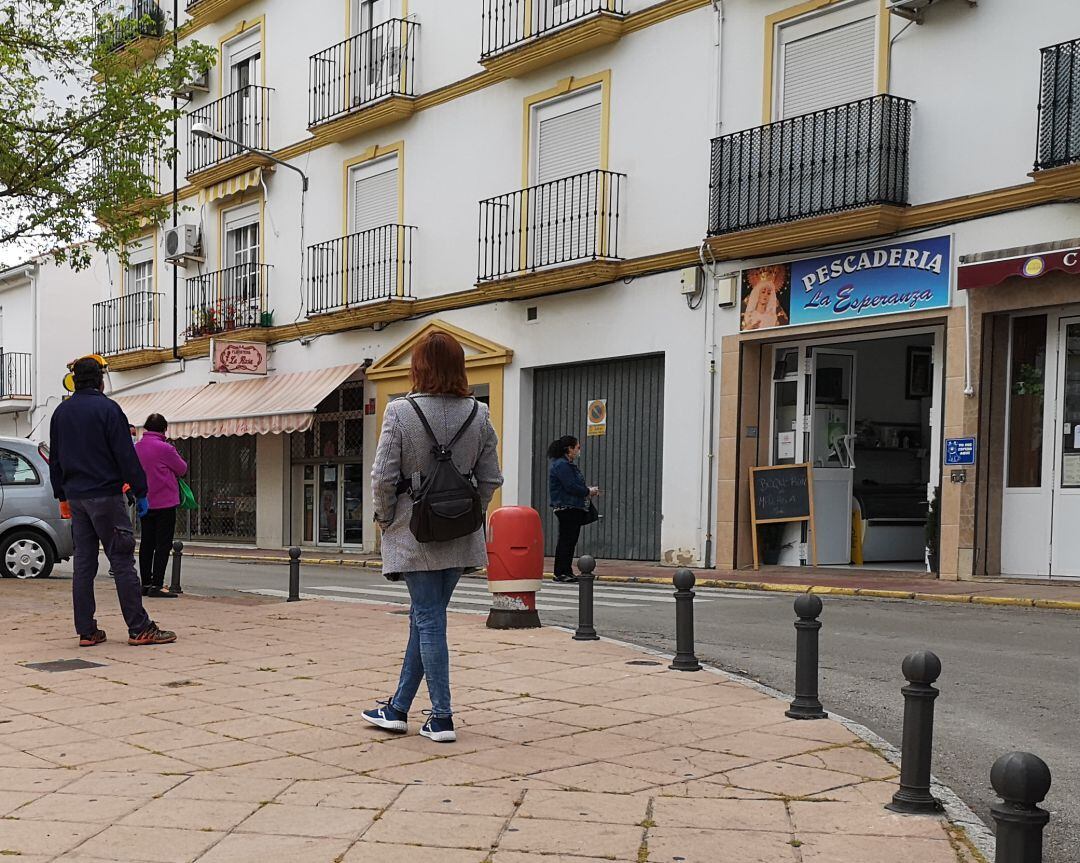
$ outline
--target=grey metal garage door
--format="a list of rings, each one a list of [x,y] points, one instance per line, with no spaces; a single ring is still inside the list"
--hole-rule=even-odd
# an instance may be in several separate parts
[[[537,369],[534,373],[533,505],[544,518],[546,554],[553,555],[556,538],[555,519],[549,508],[547,446],[565,433],[578,437],[584,446],[580,464],[589,485],[599,485],[603,492],[598,505],[602,517],[599,522],[583,528],[577,552],[599,558],[654,561],[660,558],[661,495],[664,393],[664,356],[654,355],[585,364]],[[587,405],[594,399],[607,399],[607,424],[604,436],[586,437]]]

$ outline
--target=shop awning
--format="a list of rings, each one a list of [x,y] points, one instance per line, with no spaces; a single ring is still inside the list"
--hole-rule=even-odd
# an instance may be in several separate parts
[[[135,424],[141,424],[149,413],[157,412],[164,415],[169,424],[169,436],[173,438],[203,438],[236,435],[305,432],[311,427],[316,407],[339,386],[361,368],[360,363],[325,369],[269,376],[233,382],[211,383],[201,387],[116,398],[129,417],[138,417]]]
[[[958,286],[961,290],[995,286],[1011,277],[1038,278],[1051,272],[1057,271],[1075,274],[1080,273],[1080,238],[1057,242],[983,253],[961,257],[958,269]]]
[[[224,180],[200,191],[199,196],[200,206],[244,191],[259,184],[262,177],[262,167],[257,167],[237,176]]]

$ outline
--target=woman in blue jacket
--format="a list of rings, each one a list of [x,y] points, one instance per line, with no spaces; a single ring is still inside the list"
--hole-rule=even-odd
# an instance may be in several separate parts
[[[549,465],[549,493],[550,503],[558,522],[558,536],[554,564],[554,581],[568,583],[578,581],[572,567],[575,548],[588,511],[589,498],[599,495],[599,488],[587,486],[581,471],[575,463],[581,452],[581,446],[577,438],[567,435],[553,442],[548,449]]]

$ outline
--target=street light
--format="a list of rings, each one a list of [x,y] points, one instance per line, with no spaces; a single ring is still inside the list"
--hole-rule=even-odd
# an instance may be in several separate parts
[[[206,122],[200,121],[193,124],[191,128],[192,134],[199,138],[216,140],[233,145],[241,149],[263,157],[276,164],[283,166],[296,172],[302,177],[303,191],[308,191],[308,177],[301,169],[276,157],[264,150],[256,148],[225,136],[215,131]]]

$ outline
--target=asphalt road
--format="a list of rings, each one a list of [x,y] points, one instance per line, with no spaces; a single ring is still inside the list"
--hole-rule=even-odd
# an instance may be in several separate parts
[[[1077,863],[1080,854],[1080,614],[1057,611],[826,597],[821,638],[821,697],[825,707],[869,727],[896,746],[900,743],[903,710],[901,660],[911,650],[932,649],[941,659],[943,668],[936,705],[934,772],[988,822],[993,795],[988,776],[995,757],[1019,748],[1039,754],[1050,766],[1054,781],[1046,806],[1053,815],[1046,834],[1045,863]],[[793,690],[794,617],[791,596],[747,592],[702,590],[695,605],[698,659],[788,692]],[[598,584],[595,622],[600,634],[674,653],[674,609],[669,590],[663,587]],[[184,565],[184,588],[201,594],[236,590],[285,596],[288,585],[287,566],[187,559]],[[302,592],[351,602],[408,602],[403,585],[389,583],[376,572],[350,567],[305,567]],[[576,588],[546,584],[539,602],[544,621],[573,626],[576,622]],[[454,610],[483,614],[487,604],[483,580],[464,579],[455,596]]]

